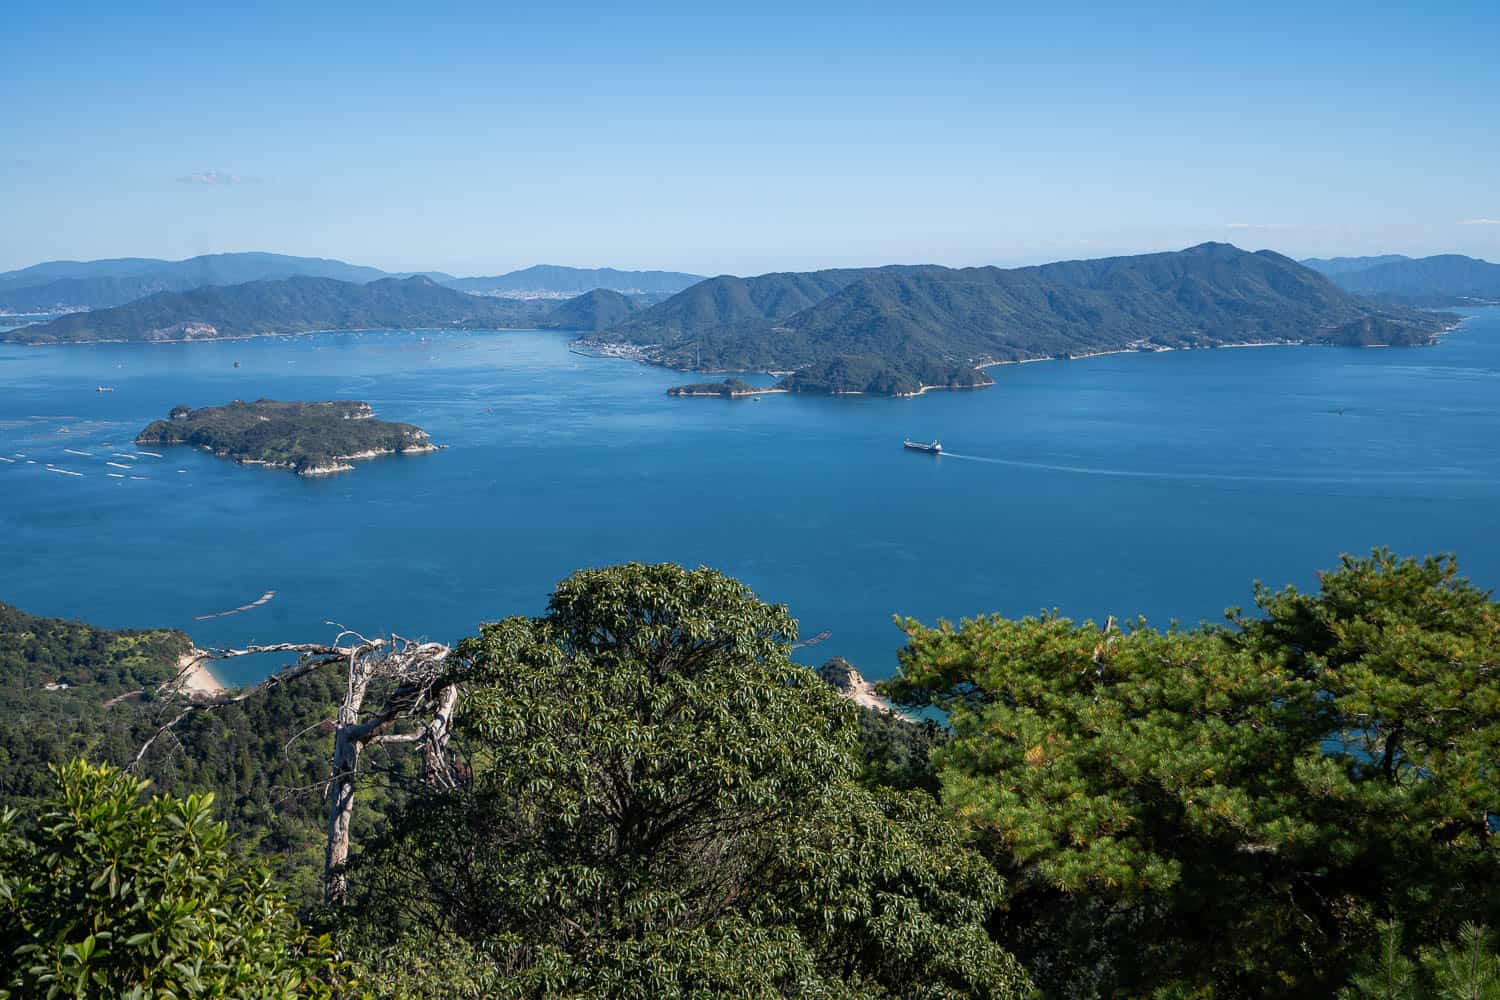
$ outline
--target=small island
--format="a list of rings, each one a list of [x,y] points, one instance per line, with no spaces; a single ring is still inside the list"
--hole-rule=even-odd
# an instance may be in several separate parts
[[[790,374],[781,380],[778,386],[787,391],[841,395],[870,395],[904,397],[917,396],[934,389],[961,389],[978,388],[990,385],[994,381],[984,371],[969,364],[924,358],[907,358],[892,360],[870,355],[845,355],[809,365]]]
[[[301,402],[263,399],[252,402],[234,401],[226,405],[193,409],[183,405],[172,408],[167,419],[153,422],[134,439],[140,445],[192,445],[240,463],[290,469],[303,476],[324,475],[353,469],[350,462],[382,455],[422,453],[437,450],[425,431],[415,425],[376,419],[368,403],[356,401]]]
[[[672,387],[666,393],[672,396],[692,396],[734,398],[754,395],[765,390],[758,390],[750,384],[736,378],[728,378],[717,382],[696,383]]]

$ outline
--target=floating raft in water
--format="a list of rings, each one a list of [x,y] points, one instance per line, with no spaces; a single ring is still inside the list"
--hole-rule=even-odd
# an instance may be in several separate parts
[[[266,591],[260,598],[247,604],[229,610],[211,614],[196,616],[194,620],[203,621],[232,615],[252,610],[267,603],[276,596],[276,591]]]
[[[796,649],[818,644],[830,638],[832,634],[831,630],[824,630],[807,639],[794,643],[791,648]]]

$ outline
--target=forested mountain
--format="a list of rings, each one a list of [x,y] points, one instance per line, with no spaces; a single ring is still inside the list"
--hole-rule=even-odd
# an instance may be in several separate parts
[[[703,280],[697,275],[664,271],[629,271],[610,268],[590,269],[540,265],[492,277],[456,277],[438,272],[391,272],[332,259],[311,258],[259,252],[208,254],[178,261],[142,258],[47,262],[0,274],[0,313],[52,312],[113,307],[163,291],[185,291],[211,285],[231,285],[301,276],[365,283],[386,278],[421,276],[463,292],[506,297],[567,298],[600,288],[630,294],[670,295]]]
[[[337,260],[255,252],[205,255],[178,261],[132,258],[92,261],[55,261],[0,274],[0,311],[31,312],[107,308],[163,291],[183,291],[210,285],[227,285],[297,276],[320,277],[360,283],[392,276],[379,269],[348,264]]]
[[[559,297],[573,296],[598,289],[627,293],[676,293],[702,280],[701,276],[670,271],[624,271],[611,268],[589,269],[550,265],[538,265],[496,276],[456,278],[443,281],[448,286],[466,292],[485,295]]]
[[[600,338],[637,344],[650,357],[674,366],[724,370],[801,369],[788,387],[834,391],[910,392],[922,385],[967,386],[988,381],[971,370],[980,363],[1114,350],[1200,347],[1249,342],[1360,344],[1424,344],[1451,319],[1394,307],[1375,307],[1340,290],[1326,278],[1272,251],[1249,253],[1225,244],[1206,244],[1179,252],[1067,262],[1015,269],[922,266],[710,279],[604,333]]]
[[[1401,258],[1333,275],[1333,279],[1341,288],[1361,296],[1385,302],[1424,307],[1475,305],[1500,302],[1500,265],[1475,258],[1453,254],[1445,254],[1417,259]]]
[[[632,316],[663,299],[663,293],[628,294],[600,288],[564,301],[549,311],[539,325],[548,329],[570,330],[594,332],[615,326],[626,321]]]
[[[53,343],[103,341],[151,341],[208,339],[327,330],[374,329],[535,327],[548,307],[540,303],[481,298],[446,288],[425,277],[386,278],[364,284],[305,277],[160,293],[123,306],[67,315],[48,323],[19,328],[0,335],[0,339],[24,343]]]
[[[1413,259],[1407,256],[1398,254],[1387,254],[1383,255],[1348,257],[1320,258],[1309,258],[1298,261],[1303,265],[1331,277],[1337,275],[1346,274],[1366,270],[1380,265]]]
[[[866,273],[866,269],[843,269],[803,273],[774,273],[748,278],[725,275],[703,280],[622,325],[615,331],[623,341],[646,344],[665,344],[686,336],[698,336],[721,328],[754,329],[769,321],[782,320],[810,307]]]

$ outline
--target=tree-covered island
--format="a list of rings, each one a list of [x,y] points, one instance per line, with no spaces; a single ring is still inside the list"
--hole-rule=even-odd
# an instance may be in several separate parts
[[[1066,262],[1017,269],[903,266],[709,278],[657,304],[637,311],[584,341],[622,354],[680,370],[792,372],[778,386],[792,392],[910,396],[932,388],[974,388],[992,384],[986,366],[1027,360],[1086,357],[1104,353],[1261,345],[1406,346],[1428,345],[1460,318],[1356,298],[1323,276],[1278,254],[1212,243],[1174,252]]]
[[[304,477],[352,470],[351,461],[390,454],[411,454],[437,450],[425,431],[411,424],[376,419],[368,403],[356,401],[301,402],[263,399],[252,402],[234,401],[226,405],[193,409],[186,406],[175,406],[167,419],[153,422],[136,437],[137,445],[193,445],[241,463],[291,469]]]
[[[734,378],[727,378],[722,381],[695,383],[672,387],[667,390],[668,396],[689,397],[695,396],[733,398],[750,396],[762,391],[740,379]]]

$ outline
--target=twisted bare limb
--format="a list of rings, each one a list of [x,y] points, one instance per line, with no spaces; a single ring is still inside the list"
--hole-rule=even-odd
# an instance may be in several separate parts
[[[334,723],[334,747],[327,790],[328,814],[325,866],[325,905],[340,905],[347,900],[348,884],[345,872],[361,753],[367,746],[405,744],[422,748],[424,781],[436,787],[451,788],[456,782],[447,747],[459,691],[448,673],[449,647],[440,643],[411,641],[398,636],[370,639],[346,629],[331,643],[280,643],[233,649],[195,650],[162,691],[188,699],[140,748],[127,768],[136,771],[153,744],[194,713],[209,712],[261,695],[269,689],[295,681],[336,662],[346,665],[344,695]],[[297,653],[299,658],[251,687],[213,695],[183,694],[189,676],[207,662],[274,653]],[[364,706],[373,684],[380,683],[385,696],[377,709],[370,711]]]

